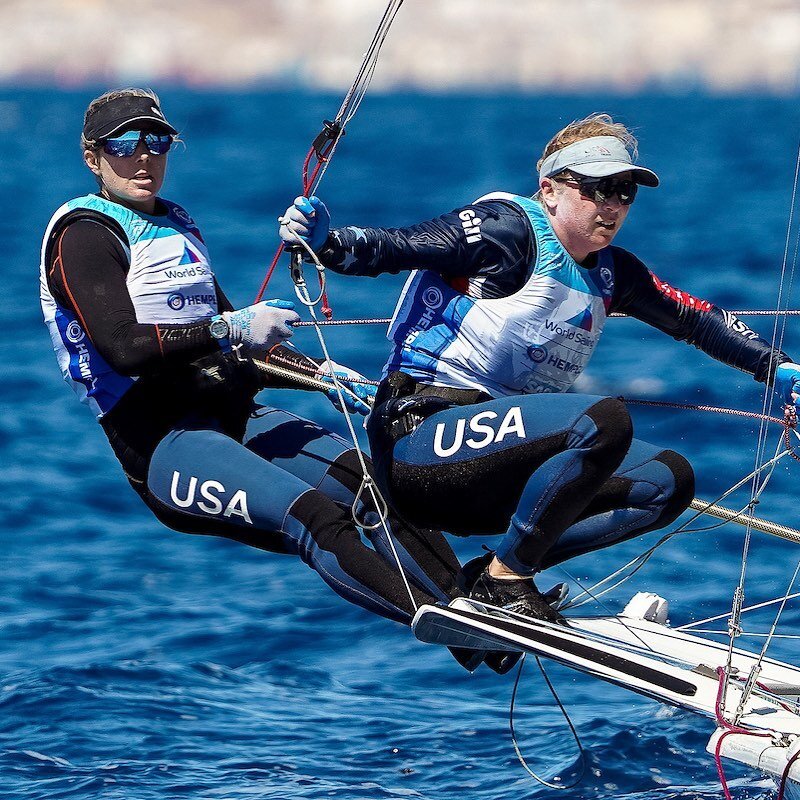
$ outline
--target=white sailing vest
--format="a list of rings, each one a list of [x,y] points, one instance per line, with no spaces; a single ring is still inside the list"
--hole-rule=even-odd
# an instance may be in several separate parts
[[[47,284],[47,258],[50,239],[60,222],[68,215],[85,210],[99,213],[118,223],[127,237],[120,241],[129,257],[130,265],[126,280],[138,323],[175,324],[196,322],[218,314],[216,290],[207,250],[197,227],[187,212],[174,203],[162,200],[168,211],[163,215],[147,215],[124,207],[96,195],[88,195],[70,201],[60,207],[51,218],[43,239],[40,262],[40,297],[44,316],[63,377],[73,388],[82,402],[88,404],[98,419],[110,410],[137,379],[117,374],[96,350],[75,311],[56,303]]]
[[[603,330],[614,287],[613,256],[609,247],[598,252],[596,266],[590,269],[579,266],[554,234],[541,204],[527,197],[495,192],[479,200],[499,199],[516,204],[526,213],[536,240],[536,252],[523,288],[508,297],[488,299],[470,297],[449,286],[437,273],[428,270],[411,273],[399,301],[387,336],[394,346],[383,375],[399,369],[424,383],[457,388],[479,389],[495,397],[527,393],[554,393],[567,391],[588,363]]]

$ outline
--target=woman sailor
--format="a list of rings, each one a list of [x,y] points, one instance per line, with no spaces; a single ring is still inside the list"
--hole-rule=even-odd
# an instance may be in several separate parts
[[[565,393],[586,365],[599,340],[608,314],[615,311],[637,318],[775,386],[785,401],[790,403],[800,368],[730,313],[662,282],[633,254],[612,245],[641,186],[657,187],[657,174],[635,163],[636,141],[630,131],[603,113],[570,124],[550,140],[539,163],[539,192],[532,198],[498,192],[431,220],[399,229],[339,228],[329,232],[327,208],[317,199],[298,198],[283,218],[280,234],[288,244],[302,236],[328,268],[341,274],[369,276],[411,270],[388,335],[393,347],[368,425],[378,479],[401,514],[414,521],[460,534],[505,533],[496,553],[474,563],[472,597],[552,622],[559,619],[535,586],[532,576],[555,563],[667,525],[685,509],[693,496],[694,480],[690,464],[678,453],[632,438],[631,422],[623,401],[612,398]]]
[[[282,410],[254,405],[253,396],[264,384],[251,358],[263,359],[277,348],[299,370],[315,375],[318,366],[282,345],[298,317],[289,302],[269,301],[234,310],[217,283],[201,233],[185,209],[158,196],[177,131],[165,118],[155,93],[136,89],[109,92],[91,102],[86,112],[82,138],[83,157],[100,190],[67,202],[56,211],[44,236],[41,260],[41,303],[63,376],[96,416],[131,484],[158,519],[178,531],[225,536],[261,549],[300,556],[341,596],[378,614],[407,623],[415,609],[383,538],[376,534],[374,550],[363,544],[349,512],[362,479],[356,450],[320,426]],[[441,534],[419,532],[392,516],[390,521],[417,605],[454,596],[458,562]]]

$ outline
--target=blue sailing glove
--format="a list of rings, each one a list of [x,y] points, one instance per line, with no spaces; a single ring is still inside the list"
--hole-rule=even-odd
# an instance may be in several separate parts
[[[321,249],[328,237],[330,226],[330,215],[326,206],[320,199],[314,196],[308,198],[300,196],[295,199],[294,204],[287,209],[280,221],[279,236],[287,246],[296,246],[298,237],[305,241],[315,252]]]
[[[367,380],[361,374],[335,362],[331,362],[334,368],[334,373],[342,386],[345,405],[347,412],[356,412],[366,416],[371,409],[376,392],[376,387],[368,383],[354,382]],[[333,384],[327,362],[323,361],[315,376],[324,382]],[[342,411],[336,389],[333,385],[330,390],[324,392],[337,410]]]
[[[786,362],[778,366],[776,370],[774,382],[774,390],[785,404],[793,405],[800,410],[800,405],[797,404],[800,397],[800,365],[794,363]]]
[[[224,350],[241,345],[247,351],[262,353],[291,337],[293,332],[291,326],[300,320],[292,302],[281,300],[268,300],[238,310],[225,312],[213,318],[210,330],[213,336],[219,339]],[[227,336],[222,336],[215,332],[215,326],[220,319],[227,323]],[[223,325],[219,333],[225,333]]]

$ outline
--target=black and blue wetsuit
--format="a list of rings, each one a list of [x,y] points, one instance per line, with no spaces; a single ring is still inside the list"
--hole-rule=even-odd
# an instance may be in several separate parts
[[[64,374],[93,408],[132,486],[161,522],[179,531],[224,536],[264,550],[298,555],[343,597],[378,614],[407,624],[415,611],[381,528],[370,533],[372,548],[363,542],[349,509],[361,482],[361,469],[353,446],[316,424],[285,411],[256,404],[252,398],[264,384],[251,363],[226,356],[207,330],[209,309],[215,312],[232,309],[209,270],[199,234],[184,212],[162,204],[152,218],[127,220],[127,211],[92,200],[62,209],[50,226],[43,245],[42,303]],[[418,605],[455,597],[458,561],[439,532],[418,530],[392,513],[388,522]],[[203,307],[196,320],[168,321],[193,301]],[[153,290],[154,281],[167,273],[174,282],[161,300]],[[180,282],[200,277],[205,282],[200,288]],[[147,302],[155,309],[147,322],[142,320]],[[147,280],[131,276],[138,269]],[[177,253],[170,262],[168,246]],[[146,298],[137,307],[132,298]]]
[[[398,304],[389,334],[392,349],[368,428],[379,481],[400,512],[409,518],[459,534],[505,533],[496,555],[519,574],[531,574],[544,567],[669,524],[686,508],[694,493],[693,469],[680,454],[632,438],[631,420],[621,400],[564,393],[587,364],[611,312],[625,312],[765,382],[787,358],[730,313],[661,282],[637,257],[619,247],[606,247],[577,265],[554,234],[541,205],[528,197],[497,193],[432,220],[400,229],[340,228],[332,231],[319,255],[327,267],[342,274],[367,276],[413,270]]]

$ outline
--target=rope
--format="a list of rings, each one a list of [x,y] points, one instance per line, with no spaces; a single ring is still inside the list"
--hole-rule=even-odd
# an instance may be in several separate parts
[[[325,120],[322,129],[313,142],[304,160],[301,172],[302,192],[303,196],[311,196],[316,191],[331,161],[340,140],[345,134],[347,124],[352,120],[365,96],[371,82],[383,44],[403,0],[390,0],[356,74],[333,121]],[[278,262],[285,249],[285,245],[281,242],[274,256],[254,301],[259,302],[262,298]],[[329,321],[333,313],[327,301],[322,270],[320,274],[320,299],[322,303],[321,311]],[[312,158],[316,160],[315,167],[311,167]]]
[[[365,325],[374,324],[389,325],[392,321],[391,317],[385,318],[358,318],[339,320],[331,320],[319,321],[318,324],[335,326],[338,325]],[[737,310],[728,312],[738,317],[747,316],[800,316],[800,309],[795,310]],[[615,318],[628,318],[628,315],[616,312],[612,312],[608,317]],[[309,327],[314,324],[311,322],[297,322],[293,327]]]
[[[724,414],[760,420],[763,422],[771,422],[786,426],[787,424],[786,419],[759,413],[713,406],[697,404],[681,403],[670,401],[660,401],[621,397],[621,399],[626,403],[654,407],[689,410]]]
[[[798,245],[795,246],[793,259],[788,270],[788,289],[786,285],[797,192],[800,175],[800,143],[797,153],[786,239],[781,267],[771,344],[772,349],[781,350],[785,333],[787,316],[778,313],[783,310],[784,289],[789,298],[793,284],[798,255]],[[751,542],[751,529],[748,525],[744,538],[739,582],[733,594],[730,620],[728,624],[729,638],[727,657],[724,673],[724,686],[722,708],[732,673],[732,663],[735,638],[741,633],[741,616],[745,593],[745,586]],[[762,414],[769,416],[774,400],[774,393],[770,390],[773,383],[775,364],[771,361],[767,375],[762,405]],[[760,423],[756,446],[755,461],[756,470],[764,460],[767,440],[765,420]],[[757,679],[762,660],[760,657],[750,674],[743,698],[751,693],[753,684]],[[750,508],[753,508],[756,498],[763,489],[759,490],[758,477],[754,476],[751,488]],[[788,408],[785,413],[787,437],[790,423],[790,418]],[[741,701],[734,719],[738,719],[743,709]],[[770,637],[762,650],[762,657],[766,650],[766,644],[771,641]]]
[[[344,396],[345,389],[336,374],[333,361],[330,355],[321,328],[315,324],[315,330],[333,386],[335,389],[362,472],[362,483],[354,499],[351,509],[354,522],[361,527],[369,530],[376,529],[382,526],[413,608],[416,613],[419,607],[413,594],[410,584],[387,523],[388,505],[373,480],[366,465],[350,415],[347,411]],[[302,271],[292,273],[297,298],[307,307],[313,320],[317,322],[315,307],[320,298],[315,301],[310,300]],[[371,525],[358,519],[357,508],[362,497],[368,491],[380,521]],[[321,268],[319,259],[307,243],[298,236],[296,240],[299,247],[305,249],[315,264]]]
[[[522,753],[517,741],[514,725],[514,713],[516,697],[527,654],[523,654],[518,670],[513,689],[509,710],[509,724],[512,743],[518,760],[527,773],[540,784],[548,788],[560,790],[569,790],[578,785],[583,779],[586,769],[586,755],[576,729],[571,719],[547,674],[539,657],[534,655],[536,662],[548,688],[569,728],[578,749],[580,758],[580,771],[574,782],[570,784],[565,784],[550,782],[544,779],[531,769]]]
[[[790,772],[794,764],[800,760],[800,749],[794,755],[787,759],[787,763],[780,780],[777,797],[777,800],[784,800]]]

